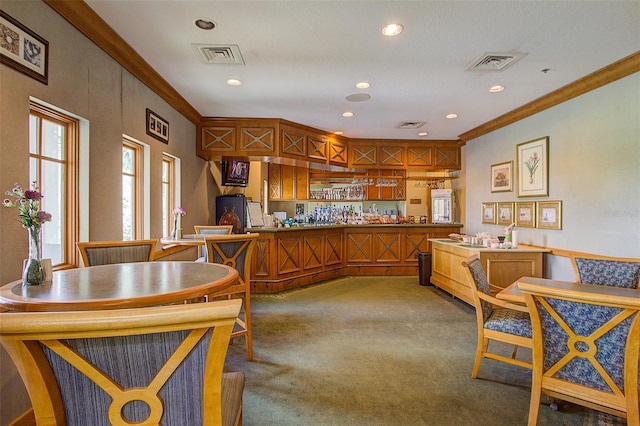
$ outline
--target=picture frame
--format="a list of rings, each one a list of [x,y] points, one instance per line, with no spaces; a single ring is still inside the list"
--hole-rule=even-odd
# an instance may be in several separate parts
[[[166,144],[170,143],[169,142],[169,123],[164,119],[158,115],[148,108],[146,110],[146,133],[151,136],[157,139]]]
[[[537,204],[537,228],[542,229],[547,229],[558,230],[562,229],[562,201],[539,201]]]
[[[483,224],[496,224],[496,202],[484,202],[481,207],[482,221]]]
[[[514,202],[498,202],[496,211],[497,215],[497,225],[503,225],[508,226],[515,222],[514,217]]]
[[[548,184],[549,180],[548,171],[548,137],[543,137],[534,140],[518,144],[516,148],[517,166],[517,197],[548,196]]]
[[[38,35],[2,10],[0,10],[0,63],[4,64],[48,86],[49,45],[48,41]]]
[[[507,162],[499,163],[491,165],[491,192],[508,192],[513,190],[513,161],[509,161]]]
[[[515,205],[515,214],[514,212],[516,227],[527,228],[535,228],[536,224],[536,202],[516,202]]]

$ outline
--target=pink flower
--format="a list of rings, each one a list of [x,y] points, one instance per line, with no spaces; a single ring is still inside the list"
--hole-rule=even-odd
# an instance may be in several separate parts
[[[173,212],[174,216],[182,216],[186,215],[186,211],[181,207],[179,206],[175,208]]]
[[[39,201],[42,199],[42,195],[37,191],[33,190],[28,190],[24,192],[24,195],[27,200],[28,199],[32,200]]]
[[[52,219],[52,215],[49,213],[45,211],[39,211],[37,215],[37,219],[39,223],[50,222]]]

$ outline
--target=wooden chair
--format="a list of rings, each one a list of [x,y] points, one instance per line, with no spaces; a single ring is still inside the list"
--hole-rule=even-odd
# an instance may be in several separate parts
[[[472,297],[476,311],[478,336],[477,350],[472,375],[476,379],[482,358],[488,358],[531,369],[533,364],[516,358],[518,347],[533,348],[531,324],[528,312],[525,306],[510,303],[491,296],[490,291],[490,286],[480,260],[479,256],[475,255],[466,259],[462,263],[470,275],[475,286],[471,286]],[[514,348],[511,357],[498,354],[489,351],[489,344],[491,340],[512,344]]]
[[[210,235],[208,234],[217,235],[228,235],[232,234],[233,225],[194,225],[195,234],[200,235]],[[195,262],[206,262],[207,254],[206,247],[203,245],[201,248],[201,252],[200,257]]]
[[[244,387],[244,374],[240,372],[222,374],[231,332],[241,307],[241,300],[117,310],[19,313],[4,314],[0,326],[0,340],[15,364],[29,393],[37,425],[123,425],[127,424],[208,425],[240,425],[242,420],[242,395]]]
[[[157,240],[153,239],[147,240],[119,241],[100,241],[78,242],[76,244],[82,258],[84,267],[109,264],[153,261],[156,248]]]
[[[251,319],[251,285],[250,281],[252,262],[252,256],[259,234],[253,233],[251,234],[213,235],[205,235],[205,246],[207,250],[207,261],[213,263],[218,263],[230,266],[238,270],[240,276],[238,283],[220,292],[208,296],[209,300],[222,297],[227,298],[244,297],[244,318],[236,318],[237,327],[232,334],[231,339],[245,335],[247,359],[252,361],[253,357]]]
[[[640,259],[629,259],[617,258],[593,255],[574,255],[570,257],[577,278],[577,282],[638,289],[640,278]]]
[[[628,426],[640,426],[638,366],[640,346],[640,292],[630,289],[577,283],[573,289],[560,289],[551,285],[520,283],[519,287],[523,294],[531,314],[533,329],[533,372],[529,419],[529,426],[536,425],[542,393],[552,397],[578,404],[621,417],[626,417]]]

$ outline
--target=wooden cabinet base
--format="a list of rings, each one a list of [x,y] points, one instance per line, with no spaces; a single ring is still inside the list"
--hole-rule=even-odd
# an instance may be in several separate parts
[[[403,276],[418,275],[418,262],[417,253],[431,250],[429,239],[459,231],[461,225],[382,225],[346,226],[309,227],[261,231],[255,250],[251,282],[252,292],[263,293],[276,292],[345,276],[385,275],[392,276]]]

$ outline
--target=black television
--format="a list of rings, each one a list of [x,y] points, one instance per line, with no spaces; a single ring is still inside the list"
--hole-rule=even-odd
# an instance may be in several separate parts
[[[239,160],[222,160],[222,185],[227,186],[246,187],[248,184],[250,162]]]

